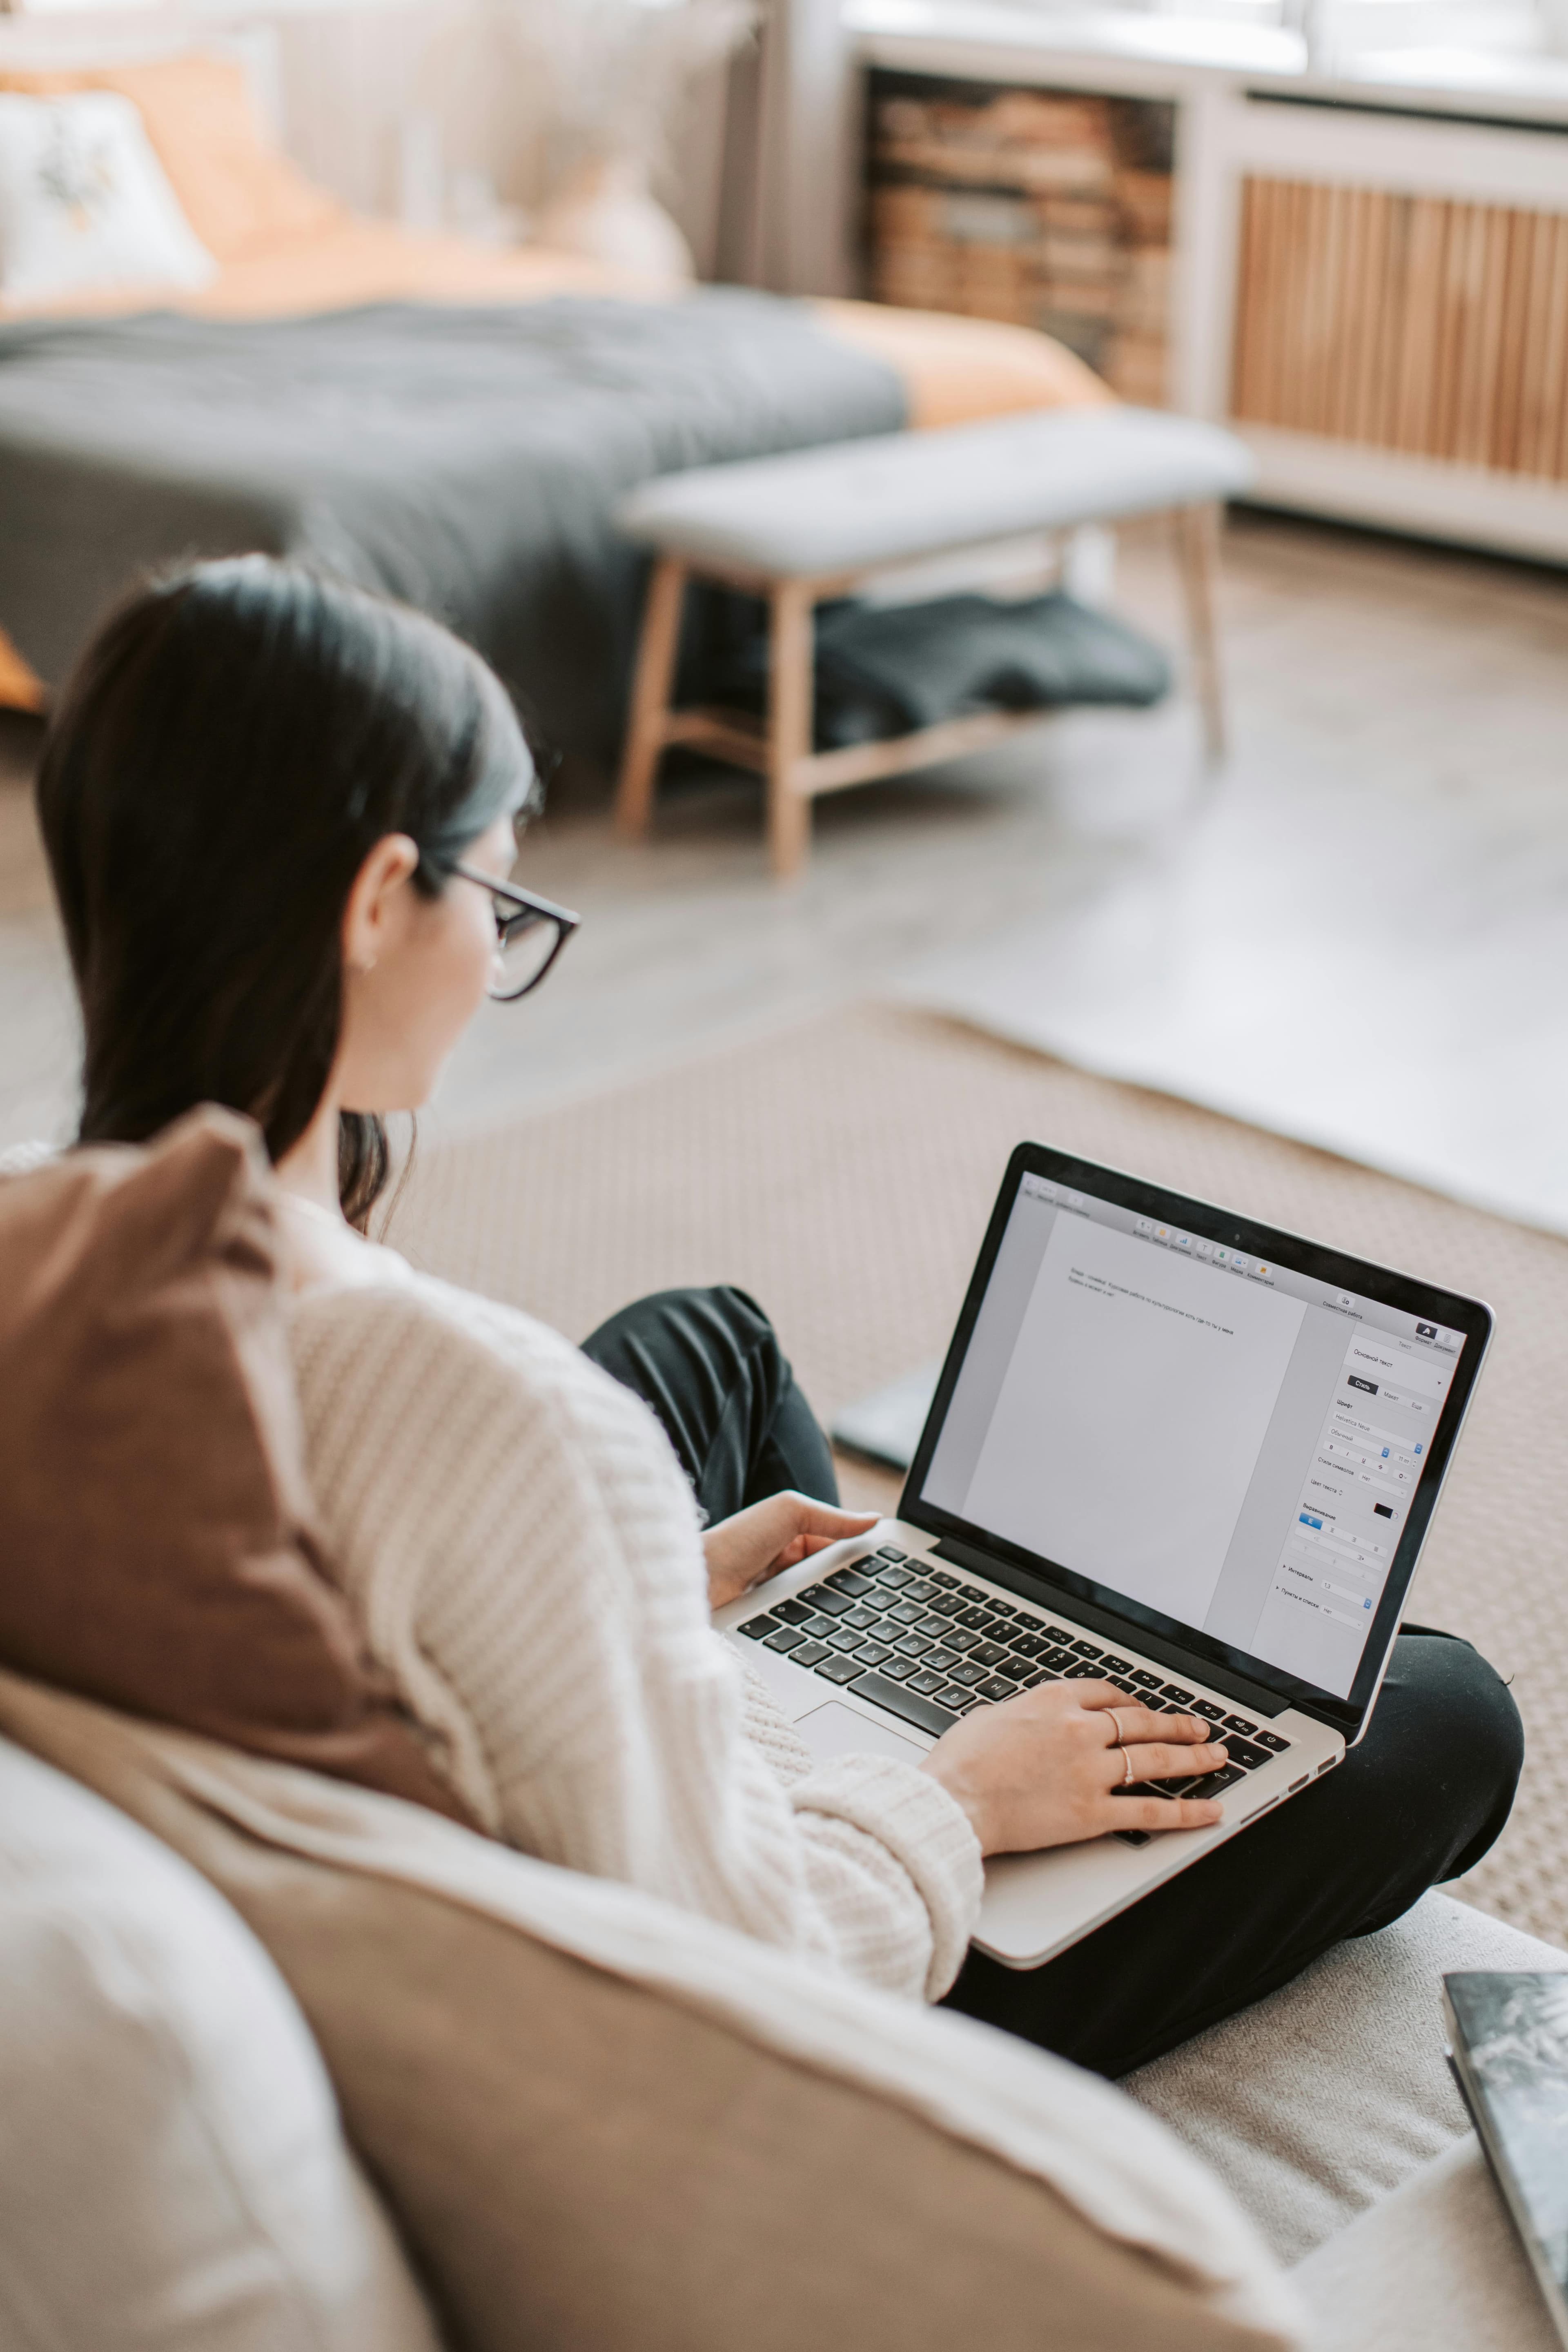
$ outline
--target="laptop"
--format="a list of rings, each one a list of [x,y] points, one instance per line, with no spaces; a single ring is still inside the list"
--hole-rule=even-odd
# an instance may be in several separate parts
[[[916,1759],[961,1716],[1054,1677],[1110,1679],[1129,1699],[1206,1718],[1231,1753],[1224,1770],[1158,1791],[1221,1797],[1223,1820],[1202,1831],[1111,1832],[1087,1843],[988,1860],[975,1944],[1004,1965],[1037,1967],[1335,1766],[1364,1734],[1493,1325],[1480,1302],[1047,1147],[1027,1142],[1013,1152],[898,1508],[868,1537],[822,1553],[722,1611],[716,1622],[754,1664],[814,1755],[877,1751]]]

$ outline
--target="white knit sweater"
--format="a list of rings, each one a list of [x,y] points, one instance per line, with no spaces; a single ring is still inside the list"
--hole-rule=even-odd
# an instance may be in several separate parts
[[[965,1815],[935,1780],[911,1765],[869,1754],[816,1765],[757,1676],[710,1625],[705,1566],[693,1496],[653,1413],[555,1333],[525,1315],[416,1273],[400,1257],[306,1210],[320,1273],[294,1300],[290,1328],[312,1484],[330,1546],[373,1653],[437,1743],[451,1780],[485,1826],[531,1855],[628,1884],[890,1990],[934,2000],[961,1964],[981,1894],[981,1853]]]

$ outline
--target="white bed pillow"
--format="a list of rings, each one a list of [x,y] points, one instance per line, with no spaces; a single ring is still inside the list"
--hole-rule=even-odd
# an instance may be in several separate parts
[[[204,288],[216,273],[216,264],[191,230],[145,134],[138,110],[129,100],[112,93],[91,92],[50,99],[0,93],[0,293],[12,299],[46,299],[102,286],[161,283],[184,290]]]

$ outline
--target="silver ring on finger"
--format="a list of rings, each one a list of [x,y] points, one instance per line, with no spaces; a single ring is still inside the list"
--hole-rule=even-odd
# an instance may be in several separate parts
[[[1113,1748],[1123,1748],[1125,1743],[1120,1722],[1120,1709],[1113,1708],[1106,1711],[1113,1727],[1113,1737],[1109,1745]]]
[[[1133,1769],[1130,1749],[1122,1748],[1124,1762],[1124,1775],[1121,1786],[1125,1789],[1133,1785]]]

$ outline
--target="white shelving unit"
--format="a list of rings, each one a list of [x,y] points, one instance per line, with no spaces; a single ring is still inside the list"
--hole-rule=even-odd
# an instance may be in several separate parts
[[[1162,17],[997,5],[977,0],[851,0],[846,16],[861,65],[958,79],[1171,100],[1177,107],[1176,201],[1170,395],[1175,407],[1232,425],[1253,445],[1262,468],[1258,495],[1270,503],[1568,564],[1568,482],[1234,420],[1229,415],[1243,187],[1249,174],[1568,215],[1568,62],[1530,58],[1468,59],[1409,51],[1366,58],[1331,77],[1310,73],[1297,36]]]

